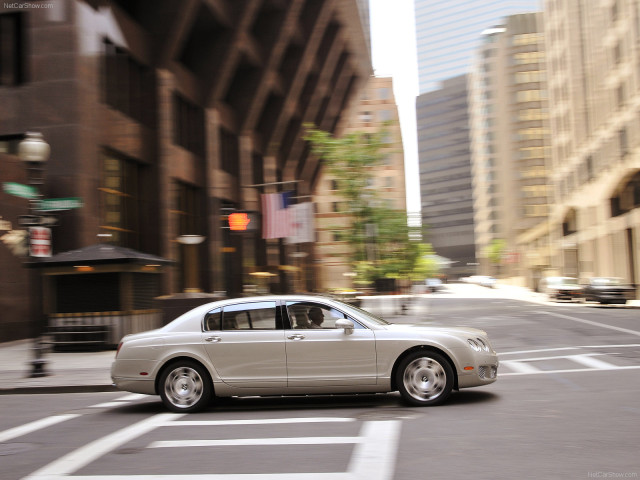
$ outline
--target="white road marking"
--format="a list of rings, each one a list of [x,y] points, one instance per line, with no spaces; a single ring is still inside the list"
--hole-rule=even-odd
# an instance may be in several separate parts
[[[166,475],[104,475],[76,476],[72,474],[100,457],[126,443],[159,427],[197,425],[220,425],[294,423],[349,422],[356,420],[351,418],[312,418],[206,421],[174,421],[181,418],[185,414],[158,414],[99,439],[64,456],[24,478],[23,480],[203,480],[358,480],[365,478],[372,480],[389,480],[393,478],[401,421],[371,421],[365,422],[358,437],[302,437],[281,439],[237,439],[213,441],[206,440],[202,441],[152,442],[148,448],[192,446],[196,443],[201,443],[205,446],[264,445],[297,444],[333,444],[352,443],[356,444],[347,472],[311,473],[240,474]]]
[[[555,351],[571,350],[588,349],[615,348],[621,348],[640,347],[640,344],[625,344],[621,345],[617,344],[618,345],[595,345],[585,346],[563,347],[529,350],[507,352],[503,352],[499,353],[499,356],[524,354],[531,353],[535,353]]]
[[[183,414],[157,414],[92,442],[58,459],[24,478],[24,480],[51,480],[65,477],[85,466],[117,447],[151,431],[165,424],[170,420],[180,418]]]
[[[173,422],[166,425],[167,426],[176,426],[180,427],[185,426],[212,426],[235,425],[254,425],[277,424],[289,424],[312,423],[351,422],[356,420],[353,418],[327,417],[317,417],[313,418],[286,418],[239,420],[217,420],[213,421],[203,420],[186,420],[178,422]]]
[[[396,420],[388,421],[374,421],[365,423],[361,432],[362,441],[357,445],[350,462],[348,471],[354,479],[383,480],[392,479],[394,475],[397,449],[399,441],[401,422]]]
[[[518,373],[523,374],[539,373],[541,370],[531,365],[525,361],[502,361],[500,365],[506,366],[511,369]],[[507,374],[501,374],[502,376]]]
[[[577,322],[595,326],[599,327],[613,330],[637,336],[640,336],[640,331],[637,331],[623,328],[601,323],[570,316],[552,312],[541,311],[536,313],[538,313],[550,315],[570,320]]]
[[[61,415],[55,415],[38,420],[0,432],[0,443],[31,433],[68,420],[81,416],[81,414],[63,414]]]
[[[126,403],[146,397],[149,395],[137,394],[129,394],[131,395],[126,395],[122,397],[117,398],[112,401],[93,405],[92,405],[87,408],[109,408],[121,406]]]
[[[359,443],[360,437],[288,437],[286,438],[266,438],[244,439],[212,440],[185,440],[157,441],[150,444],[147,448],[197,447],[230,446],[247,446],[284,445],[309,445],[332,444],[354,444]]]
[[[582,364],[588,367],[593,368],[604,370],[609,370],[618,368],[617,366],[607,362],[594,358],[592,358],[596,355],[572,355],[566,358],[571,360]]]
[[[604,371],[617,370],[627,370],[640,369],[640,366],[612,366],[612,368],[588,368],[574,369],[552,370],[540,370],[536,372],[532,372],[524,373],[519,372],[503,373],[499,375],[500,377],[511,376],[516,376],[532,374],[548,374],[569,373],[592,372]]]

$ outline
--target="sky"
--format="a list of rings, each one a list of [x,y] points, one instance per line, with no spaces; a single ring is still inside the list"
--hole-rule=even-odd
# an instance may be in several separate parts
[[[370,10],[372,57],[375,76],[393,76],[394,94],[398,107],[404,147],[407,197],[407,207],[409,212],[420,212],[420,194],[415,103],[419,90],[414,12],[414,0],[370,0]]]

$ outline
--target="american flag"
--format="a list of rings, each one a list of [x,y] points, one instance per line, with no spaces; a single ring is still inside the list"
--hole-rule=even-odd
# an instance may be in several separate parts
[[[291,210],[288,208],[291,202],[292,192],[281,192],[283,193],[262,194],[261,198],[262,204],[263,226],[263,233],[262,237],[265,239],[278,238],[284,238],[290,236],[291,232],[292,218]]]

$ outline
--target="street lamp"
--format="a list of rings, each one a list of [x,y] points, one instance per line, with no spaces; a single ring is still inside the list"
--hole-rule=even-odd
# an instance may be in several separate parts
[[[184,274],[185,278],[184,285],[184,292],[200,292],[198,276],[197,249],[197,245],[201,244],[205,239],[205,237],[200,235],[182,235],[177,238],[178,243],[184,245]]]
[[[36,193],[29,201],[29,214],[34,215],[38,209],[38,202],[41,196],[36,187],[44,183],[42,174],[44,166],[50,155],[50,146],[43,138],[42,134],[38,132],[26,132],[18,145],[18,157],[27,165],[28,184],[36,189]],[[45,369],[46,361],[43,356],[44,352],[42,342],[44,315],[42,305],[42,278],[38,266],[39,258],[32,255],[30,250],[31,268],[29,274],[29,281],[31,293],[31,300],[30,304],[31,312],[31,319],[34,336],[34,341],[31,377],[42,377],[48,375]]]

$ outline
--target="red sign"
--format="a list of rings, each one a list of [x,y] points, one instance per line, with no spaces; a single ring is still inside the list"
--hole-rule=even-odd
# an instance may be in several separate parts
[[[228,219],[229,226],[232,231],[246,231],[251,220],[247,213],[241,213],[238,212],[229,214]]]
[[[51,229],[43,227],[31,227],[29,230],[29,234],[30,256],[35,257],[50,257],[52,253],[51,250]]]

